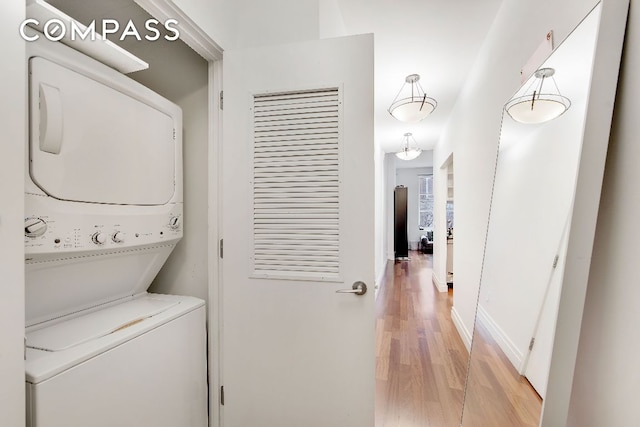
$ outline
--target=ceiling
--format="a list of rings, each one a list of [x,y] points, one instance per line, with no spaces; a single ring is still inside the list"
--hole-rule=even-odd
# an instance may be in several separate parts
[[[376,140],[385,152],[399,151],[404,133],[411,132],[422,150],[432,150],[437,142],[484,39],[503,0],[336,0],[341,12],[347,34],[374,33],[375,47],[375,114]],[[419,124],[401,124],[386,111],[403,84],[406,76],[414,73],[421,75],[420,82],[427,95],[436,99],[438,103],[436,110]],[[79,0],[46,0],[64,11],[72,11],[74,16],[82,22],[105,17],[130,17],[142,10],[130,0],[111,0],[107,2]],[[419,159],[409,162],[398,162],[404,167],[431,166],[431,157],[425,153]]]
[[[375,47],[375,116],[376,138],[382,149],[388,152],[394,152],[399,150],[404,132],[412,132],[422,150],[431,150],[436,144],[485,37],[501,4],[501,0],[337,0],[348,34],[374,33]],[[386,111],[403,84],[406,76],[414,73],[421,75],[420,82],[427,95],[436,99],[438,103],[436,110],[419,124],[401,124]]]

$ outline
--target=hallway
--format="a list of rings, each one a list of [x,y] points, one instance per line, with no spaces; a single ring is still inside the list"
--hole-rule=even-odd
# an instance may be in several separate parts
[[[439,293],[432,283],[432,256],[411,251],[409,261],[396,262],[392,268],[388,268],[376,304],[376,427],[452,427],[460,425],[468,353],[451,319],[453,292]],[[467,396],[470,405],[463,424],[469,427],[504,427],[537,426],[542,402],[525,378],[520,376],[484,328],[480,327],[475,335],[476,345],[471,386]]]
[[[388,268],[376,304],[376,427],[420,427],[424,426],[447,427],[459,425],[467,363],[467,351],[456,330],[450,314],[453,299],[452,292],[438,293],[432,283],[432,256],[411,251],[411,261],[398,262]]]

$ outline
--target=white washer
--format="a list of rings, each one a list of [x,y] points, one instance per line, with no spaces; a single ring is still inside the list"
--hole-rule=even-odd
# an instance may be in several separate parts
[[[32,427],[176,427],[204,427],[207,423],[206,329],[204,301],[190,297],[148,294],[146,290],[182,236],[182,115],[179,107],[121,74],[69,48],[42,38],[28,45],[29,93],[29,140],[26,145],[28,161],[25,198],[26,336],[27,426]]]
[[[40,427],[77,427],[205,426],[207,422],[206,405],[206,337],[204,331],[205,314],[202,300],[191,298],[149,294],[27,334],[27,411],[28,425]],[[118,324],[131,326],[117,332]]]

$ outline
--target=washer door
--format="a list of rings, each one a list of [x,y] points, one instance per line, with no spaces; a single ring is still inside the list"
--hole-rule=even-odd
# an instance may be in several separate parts
[[[155,98],[167,102],[149,90],[145,100],[134,98],[117,89],[139,84],[123,76],[113,87],[39,57],[32,57],[29,62],[30,72],[30,175],[35,184],[47,194],[61,200],[96,203],[144,205],[161,205],[170,201],[175,191],[176,158],[180,158],[176,147],[174,118],[152,106]]]

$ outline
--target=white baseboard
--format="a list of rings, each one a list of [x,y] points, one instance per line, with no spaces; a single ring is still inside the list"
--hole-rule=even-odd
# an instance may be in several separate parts
[[[523,360],[523,354],[504,331],[499,326],[481,305],[478,308],[478,317],[489,333],[512,364],[516,370],[520,371]]]
[[[448,287],[446,282],[442,282],[437,276],[435,272],[433,272],[432,275],[432,281],[434,285],[439,292],[446,292],[448,291]]]
[[[464,325],[454,305],[451,310],[451,317],[454,324],[458,333],[466,347],[468,351],[470,351],[471,345],[471,335]]]

